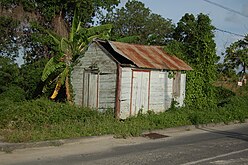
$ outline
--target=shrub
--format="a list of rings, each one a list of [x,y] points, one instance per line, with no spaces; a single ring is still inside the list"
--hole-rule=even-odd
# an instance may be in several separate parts
[[[25,100],[25,94],[26,94],[24,90],[21,88],[17,86],[10,86],[8,89],[0,94],[0,100],[10,100],[16,102],[20,102]]]
[[[236,95],[234,92],[228,89],[221,86],[217,87],[214,88],[216,88],[217,100],[218,106],[223,106],[229,102],[231,97]]]

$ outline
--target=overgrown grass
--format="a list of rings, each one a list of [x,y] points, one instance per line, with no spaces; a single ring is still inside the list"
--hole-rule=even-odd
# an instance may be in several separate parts
[[[248,97],[243,97],[231,96],[230,99],[219,107],[199,109],[193,109],[188,107],[178,108],[174,108],[162,113],[156,114],[151,111],[147,114],[143,114],[129,118],[124,121],[115,120],[113,111],[111,110],[102,113],[86,108],[82,108],[62,103],[57,103],[44,99],[40,99],[32,101],[16,102],[5,100],[0,101],[0,135],[8,142],[25,142],[47,140],[66,138],[72,138],[84,136],[94,136],[108,134],[113,134],[117,137],[138,136],[144,131],[195,124],[217,123],[222,122],[227,123],[231,121],[237,120],[241,122],[248,118]]]

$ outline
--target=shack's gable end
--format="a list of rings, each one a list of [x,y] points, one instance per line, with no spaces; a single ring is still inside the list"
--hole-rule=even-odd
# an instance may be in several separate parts
[[[73,70],[77,69],[78,68],[84,68],[88,69],[91,67],[95,67],[99,68],[102,73],[111,73],[115,72],[116,74],[117,67],[116,62],[109,56],[105,50],[100,47],[99,46],[97,43],[93,42],[85,53],[83,57],[79,58],[79,61]],[[82,69],[81,71],[83,71]]]
[[[86,71],[86,70],[90,70],[92,68],[96,69],[98,73],[98,77],[96,81],[97,85],[97,91],[98,95],[96,99],[97,103],[97,107],[101,109],[110,108],[114,108],[115,104],[116,79],[118,77],[116,76],[117,70],[117,65],[115,61],[100,47],[95,43],[93,42],[85,53],[83,57],[80,58],[78,62],[74,67],[72,73],[72,78],[71,80],[73,88],[74,96],[74,100],[75,104],[80,105],[82,105],[85,91],[84,82],[84,75]]]

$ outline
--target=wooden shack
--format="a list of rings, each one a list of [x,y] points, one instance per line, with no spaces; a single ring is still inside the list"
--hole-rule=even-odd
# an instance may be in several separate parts
[[[116,117],[122,119],[136,115],[140,112],[145,113],[149,110],[156,112],[162,112],[168,109],[171,105],[172,100],[177,101],[181,107],[185,97],[186,71],[191,70],[191,67],[175,56],[167,54],[161,46],[149,46],[116,42],[111,41],[95,40],[90,45],[88,49],[82,57],[78,59],[77,63],[73,68],[71,80],[74,93],[74,100],[75,104],[88,107],[94,108],[101,111],[111,108],[115,110]]]

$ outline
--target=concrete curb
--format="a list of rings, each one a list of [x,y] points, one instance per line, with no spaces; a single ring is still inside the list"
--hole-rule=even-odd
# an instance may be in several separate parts
[[[17,149],[34,148],[39,147],[58,146],[71,143],[88,142],[96,140],[102,140],[107,139],[114,138],[114,135],[105,135],[103,136],[99,136],[83,137],[68,139],[53,140],[49,141],[45,141],[26,143],[10,143],[0,142],[0,152],[3,152],[10,153],[15,150]],[[165,134],[168,133],[180,132],[185,131],[189,131],[202,128],[218,127],[221,126],[237,124],[242,124],[238,121],[234,121],[226,124],[224,123],[212,123],[208,124],[192,125],[183,126],[171,128],[161,129],[157,130],[147,131],[143,132],[143,134],[150,133],[152,132]],[[248,119],[247,119],[242,123],[248,123]]]
[[[104,135],[102,136],[95,136],[83,137],[68,139],[51,140],[47,141],[34,142],[26,143],[10,143],[0,142],[0,152],[3,152],[10,153],[15,150],[18,149],[32,148],[41,147],[58,146],[59,146],[66,144],[73,143],[85,142],[89,142],[97,140],[102,140],[111,138],[115,138],[114,137],[113,135]]]

